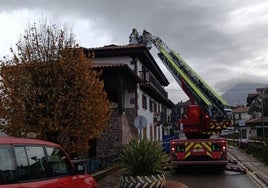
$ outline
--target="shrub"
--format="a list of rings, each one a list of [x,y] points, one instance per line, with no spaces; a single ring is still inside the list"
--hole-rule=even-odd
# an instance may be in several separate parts
[[[139,175],[144,176],[153,175],[157,174],[164,173],[164,168],[170,166],[169,159],[168,155],[167,154],[163,152],[161,143],[159,141],[155,141],[147,140],[145,139],[141,140],[133,139],[129,144],[125,146],[120,154],[119,159],[119,164],[121,168],[121,172],[125,175],[137,176]]]

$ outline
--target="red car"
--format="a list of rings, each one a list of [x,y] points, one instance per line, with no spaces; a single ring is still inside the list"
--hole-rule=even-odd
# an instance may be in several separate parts
[[[72,163],[64,150],[57,144],[51,142],[34,139],[18,138],[4,136],[6,137],[0,137],[0,187],[3,188],[75,188],[97,188],[96,182],[92,176],[86,173],[85,165],[77,163]]]

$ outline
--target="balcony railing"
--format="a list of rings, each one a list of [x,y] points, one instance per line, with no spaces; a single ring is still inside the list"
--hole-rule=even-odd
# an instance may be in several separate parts
[[[160,94],[163,96],[161,97],[167,98],[168,96],[168,94],[167,93],[159,83],[155,77],[154,78],[153,74],[147,71],[140,71],[140,76],[143,80],[143,83],[141,83],[141,86],[144,86],[149,88],[154,89]]]
[[[106,169],[111,166],[116,164],[116,159],[118,158],[119,154],[114,154],[114,155],[103,157],[95,157],[86,159],[76,160],[72,160],[73,163],[81,163],[85,165],[87,170],[88,175],[89,174],[93,174],[92,173]]]
[[[161,113],[157,112],[159,113],[155,113],[153,114],[154,120],[154,122],[169,123],[170,123],[170,121],[168,115],[164,112],[159,112]]]

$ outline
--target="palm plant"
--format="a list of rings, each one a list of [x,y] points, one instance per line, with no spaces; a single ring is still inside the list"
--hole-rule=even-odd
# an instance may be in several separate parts
[[[169,158],[167,154],[163,152],[161,144],[159,141],[148,140],[144,139],[141,140],[133,139],[129,144],[125,146],[120,154],[119,159],[119,164],[121,168],[121,170],[124,175],[135,176],[145,176],[152,175],[161,174],[165,173],[164,168],[170,166],[169,162]]]

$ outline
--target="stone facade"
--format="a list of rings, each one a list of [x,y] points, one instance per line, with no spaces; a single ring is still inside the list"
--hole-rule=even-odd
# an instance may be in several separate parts
[[[118,153],[121,149],[123,145],[127,144],[130,140],[136,136],[137,136],[137,131],[135,127],[134,126],[134,119],[136,115],[135,109],[130,109],[129,108],[128,113],[123,112],[125,113],[120,114],[116,112],[113,112],[109,121],[107,130],[102,133],[101,138],[102,139],[97,140],[97,157],[100,156],[110,156]]]

